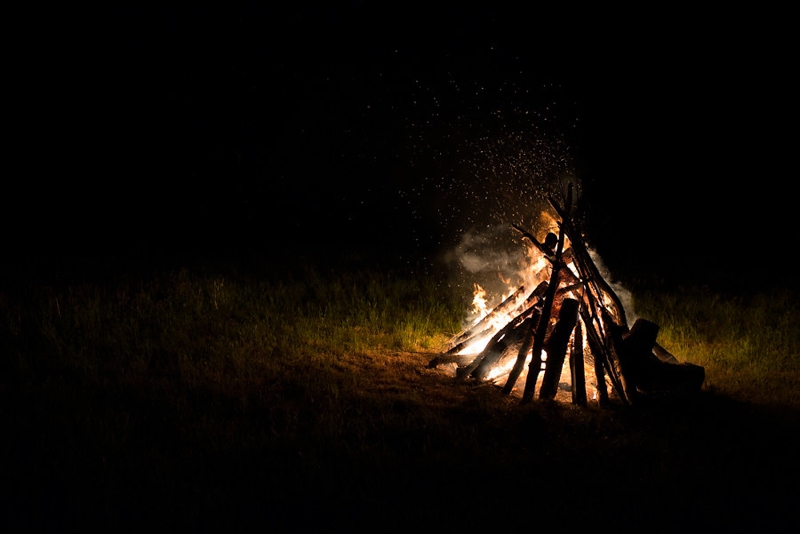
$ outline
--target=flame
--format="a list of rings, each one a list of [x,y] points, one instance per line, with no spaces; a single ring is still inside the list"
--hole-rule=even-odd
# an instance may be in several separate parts
[[[520,266],[519,277],[528,291],[519,298],[520,305],[531,290],[544,281],[549,281],[551,270],[551,263],[537,247],[531,245],[526,248],[525,262]],[[490,296],[480,284],[473,284],[472,314],[475,318],[471,325],[476,325],[519,288],[511,286],[511,280],[501,277],[507,286],[502,295]],[[473,338],[471,342],[461,349],[457,354],[470,356],[479,354],[500,329],[507,325],[519,311],[517,306],[510,306],[507,313],[497,313],[491,319],[484,334]],[[588,327],[582,324],[582,331],[584,354],[584,375],[588,399],[598,400],[597,379],[588,346]],[[493,367],[485,379],[490,382],[502,385],[514,366],[518,352],[509,349],[498,364]],[[570,358],[566,357],[563,365],[558,396],[571,395],[571,381]],[[515,383],[514,392],[521,395],[524,387],[532,355],[529,350],[522,372]],[[556,221],[548,212],[543,212],[544,228],[556,227]],[[582,289],[580,287],[566,294],[571,298],[582,300]],[[570,260],[567,265],[570,272],[579,280],[580,275],[576,265]],[[546,351],[542,350],[542,371],[545,371],[547,356]],[[544,372],[538,378],[536,388],[540,387]],[[612,304],[603,293],[604,304],[608,305]],[[606,377],[606,390],[611,387],[610,379]],[[568,249],[571,244],[565,238],[564,249]]]
[[[486,290],[478,284],[473,284],[474,291],[472,303],[472,309],[474,314],[478,316],[479,319],[485,316],[490,311],[487,304],[486,295]]]

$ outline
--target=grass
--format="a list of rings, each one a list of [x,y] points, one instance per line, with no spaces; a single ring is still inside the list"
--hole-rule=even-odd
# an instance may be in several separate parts
[[[0,339],[2,356],[0,428],[4,428],[2,499],[9,530],[72,524],[116,531],[147,527],[293,530],[324,520],[328,528],[518,527],[545,517],[574,525],[603,524],[664,530],[683,525],[743,526],[790,520],[796,492],[783,490],[782,481],[799,476],[796,454],[799,399],[798,304],[791,290],[742,297],[695,287],[634,290],[636,313],[661,325],[659,342],[680,359],[706,366],[707,385],[698,397],[668,399],[645,406],[580,409],[557,403],[520,404],[491,386],[462,383],[426,365],[450,335],[459,330],[468,301],[436,273],[422,268],[389,271],[358,265],[322,267],[301,262],[291,266],[260,265],[181,268],[100,276],[36,277],[27,272],[8,277],[0,293]]]

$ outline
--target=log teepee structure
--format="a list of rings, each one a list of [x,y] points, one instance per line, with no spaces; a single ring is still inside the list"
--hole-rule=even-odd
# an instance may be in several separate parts
[[[471,326],[452,338],[446,349],[429,363],[430,367],[456,363],[458,378],[498,383],[504,377],[503,394],[520,389],[517,382],[528,366],[522,393],[522,402],[530,402],[538,394],[539,399],[555,399],[563,372],[569,373],[572,403],[587,404],[587,376],[595,399],[602,405],[613,397],[626,404],[650,395],[670,392],[699,390],[705,378],[704,367],[680,362],[656,342],[658,325],[639,318],[629,329],[622,301],[597,268],[572,217],[572,184],[562,202],[550,197],[549,202],[560,221],[558,234],[549,233],[542,242],[519,225],[511,225],[545,257],[549,272],[538,273],[543,280],[532,291],[523,286]],[[475,355],[464,350],[478,342],[483,348]]]

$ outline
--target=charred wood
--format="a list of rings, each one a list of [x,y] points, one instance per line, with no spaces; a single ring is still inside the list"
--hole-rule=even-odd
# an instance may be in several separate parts
[[[572,403],[581,406],[587,405],[587,397],[585,383],[585,368],[582,326],[582,321],[579,320],[575,326],[572,349],[570,352],[570,364],[572,391]]]
[[[553,400],[556,395],[571,334],[575,327],[578,316],[579,302],[574,299],[565,299],[559,311],[559,318],[555,328],[546,345],[547,357],[544,374],[539,394],[540,399]]]
[[[655,357],[652,352],[655,344],[659,328],[655,323],[642,319],[637,319],[630,331],[623,339],[619,356],[623,375],[630,391],[635,395],[636,389],[645,381]]]
[[[434,362],[444,357],[456,354],[468,346],[472,343],[476,343],[492,335],[493,327],[488,327],[481,332],[474,335],[455,345],[444,352],[438,357],[431,361],[428,367],[435,367]]]
[[[601,406],[609,403],[608,391],[606,386],[605,373],[603,361],[599,358],[594,358],[594,369],[596,378],[596,382],[595,386],[597,391],[598,401]]]
[[[507,349],[522,342],[527,332],[530,328],[529,323],[536,319],[529,317],[518,325],[513,327],[508,333],[494,343],[490,343],[485,349],[482,354],[481,361],[471,374],[472,377],[480,380],[484,380],[491,370],[499,361]]]
[[[610,344],[605,342],[607,338],[604,333],[601,318],[592,316],[583,308],[581,315],[585,326],[590,350],[594,358],[599,399],[601,403],[608,402],[608,396],[605,379],[607,375],[614,389],[622,400],[626,399],[623,385],[615,365],[613,364],[614,354]]]
[[[606,373],[605,369],[606,353],[605,348],[594,328],[592,322],[592,318],[582,309],[581,315],[584,325],[586,325],[587,341],[590,351],[593,357],[594,366],[594,370],[596,378],[596,387],[598,395],[598,400],[601,405],[605,405],[609,402],[608,391],[606,385]]]
[[[639,398],[644,394],[679,392],[695,392],[701,389],[705,376],[704,368],[690,363],[675,363],[670,360],[664,361],[656,355],[656,339],[659,328],[655,323],[642,319],[637,319],[630,331],[623,341],[620,356],[626,381],[633,392],[634,397]]]
[[[519,305],[517,301],[525,293],[525,285],[518,288],[513,294],[508,297],[497,306],[484,316],[468,329],[459,334],[452,342],[451,345],[455,345],[467,340],[475,334],[480,332],[487,327],[492,318],[500,314],[513,311],[513,308]]]
[[[628,327],[617,324],[608,309],[602,308],[600,316],[603,330],[605,333],[604,338],[607,358],[604,364],[609,377],[611,380],[615,390],[623,400],[627,402],[631,400],[630,393],[630,386],[625,378],[622,368],[620,356],[622,349],[623,336],[628,333]]]
[[[498,347],[501,353],[506,347],[502,342],[506,335],[513,329],[513,323],[508,323],[494,335],[487,345],[466,367],[460,368],[456,371],[459,378],[468,378],[482,362],[486,356],[492,354],[496,347]]]
[[[488,325],[484,330],[477,334],[464,338],[465,333],[458,337],[465,339],[459,343],[431,360],[428,365],[428,368],[434,368],[440,365],[452,363],[457,363],[460,368],[470,364],[475,356],[468,355],[459,355],[458,353],[470,344],[479,342],[484,338],[489,336],[494,328]],[[548,284],[546,281],[539,284],[523,303],[526,307],[525,311],[512,319],[506,326],[516,327],[528,317],[533,314],[536,308],[540,303],[542,296],[547,290]],[[491,338],[487,343],[491,343]],[[504,303],[508,302],[507,298]]]
[[[653,353],[663,362],[676,364],[680,363],[675,356],[665,349],[660,345],[656,343],[653,348]]]
[[[555,296],[557,284],[555,282],[558,276],[558,261],[553,265],[553,272],[551,276],[554,282],[549,285],[547,294],[545,296],[541,316],[534,337],[532,349],[532,360],[531,360],[522,399],[523,402],[530,402],[533,398],[537,380],[541,369],[542,359],[542,352],[545,340],[547,334]]]
[[[473,355],[463,355],[452,353],[454,354],[442,354],[434,358],[429,362],[427,367],[431,369],[435,368],[441,365],[456,364],[459,368],[468,365],[474,357]]]
[[[510,321],[490,339],[483,351],[464,369],[458,371],[465,376],[472,376],[481,380],[484,379],[493,366],[497,363],[502,355],[508,347],[520,342],[524,334],[521,327],[525,320],[535,313],[535,307],[534,305],[521,314],[515,317]]]
[[[510,394],[519,376],[524,368],[525,363],[533,345],[534,336],[536,328],[541,316],[540,311],[526,321],[525,328],[524,338],[513,367],[509,374],[506,382],[502,390],[503,395]],[[538,367],[541,368],[541,360]]]
[[[539,301],[546,292],[548,283],[546,281],[539,284],[522,303],[518,303],[520,295],[524,294],[524,286],[522,286],[510,296],[472,326],[458,335],[451,341],[450,346],[443,354],[450,354],[458,352],[477,338],[481,337],[492,331],[491,321],[498,316],[505,314],[511,314],[518,308],[526,309],[530,308],[534,303]]]

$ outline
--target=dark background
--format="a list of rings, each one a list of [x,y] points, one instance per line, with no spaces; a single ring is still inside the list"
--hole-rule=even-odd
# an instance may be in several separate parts
[[[701,10],[674,5],[616,9],[496,3],[476,8],[434,8],[424,4],[377,4],[353,2],[328,6],[269,7],[264,3],[194,3],[190,6],[138,2],[99,8],[66,8],[19,13],[14,17],[7,101],[11,137],[2,220],[6,258],[76,256],[173,257],[322,254],[357,251],[385,258],[434,258],[479,221],[484,203],[495,219],[516,219],[529,204],[514,205],[513,191],[526,177],[503,180],[470,176],[481,142],[495,147],[513,131],[526,131],[529,149],[540,137],[549,143],[526,169],[540,162],[548,171],[530,181],[580,182],[580,206],[590,240],[612,264],[644,262],[668,269],[700,264],[742,271],[750,264],[788,257],[796,241],[794,230],[797,130],[796,33],[797,7]],[[569,158],[566,176],[552,147]],[[495,190],[503,195],[502,209],[488,195]]]

